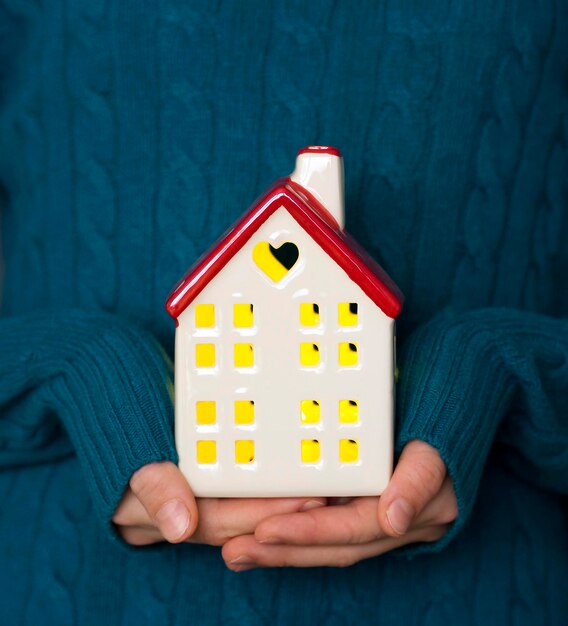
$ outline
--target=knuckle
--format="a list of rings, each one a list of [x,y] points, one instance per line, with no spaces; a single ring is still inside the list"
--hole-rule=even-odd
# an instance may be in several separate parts
[[[416,459],[410,476],[409,477],[414,489],[421,494],[426,494],[430,497],[439,491],[445,477],[446,470],[443,462],[433,462],[431,457],[427,458]]]
[[[130,479],[129,484],[133,492],[137,495],[139,495],[155,487],[159,479],[157,475],[158,465],[156,462],[142,467],[135,472]]]
[[[168,496],[168,475],[160,468],[158,463],[154,463],[145,466],[138,470],[131,478],[129,484],[133,493],[140,501],[152,517],[157,513],[160,507],[170,496]]]
[[[305,537],[307,541],[312,542],[316,542],[320,534],[321,530],[321,525],[318,520],[318,517],[311,511],[307,511],[302,515],[305,515],[305,520],[307,523],[305,533]]]
[[[357,524],[353,523],[349,523],[346,532],[345,543],[349,545],[356,545],[362,543],[364,540],[360,529]]]
[[[382,535],[382,532],[376,515],[369,510],[369,506],[367,502],[359,499],[353,508],[354,515],[350,518],[346,541],[350,544],[359,544],[374,540]],[[375,520],[375,526],[372,530],[368,528],[369,524],[369,520]]]

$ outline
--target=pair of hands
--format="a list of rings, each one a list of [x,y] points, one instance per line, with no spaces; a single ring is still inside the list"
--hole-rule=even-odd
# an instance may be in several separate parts
[[[112,519],[124,540],[131,545],[146,545],[162,541],[203,543],[222,547],[222,555],[227,566],[234,571],[242,571],[258,567],[294,566],[298,567],[347,566],[410,543],[434,541],[441,538],[458,513],[455,493],[444,463],[435,448],[415,439],[406,445],[387,488],[381,497],[359,497],[351,499],[301,498],[240,498],[232,499],[200,498],[196,500],[187,481],[175,465],[169,462],[149,464],[136,471]]]

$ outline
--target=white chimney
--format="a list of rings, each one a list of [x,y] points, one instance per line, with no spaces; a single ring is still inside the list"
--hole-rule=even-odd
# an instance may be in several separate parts
[[[344,229],[344,180],[343,161],[340,151],[335,148],[327,146],[309,146],[300,150],[297,157],[295,171],[290,175],[291,180],[307,189],[328,211],[337,222],[340,228]]]

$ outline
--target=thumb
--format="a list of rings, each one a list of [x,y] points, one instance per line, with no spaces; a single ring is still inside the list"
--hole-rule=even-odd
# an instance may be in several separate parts
[[[446,473],[446,467],[437,450],[423,441],[413,440],[405,446],[391,479],[386,489],[379,499],[378,513],[379,523],[383,531],[388,535],[398,537],[406,533],[415,518],[441,489]]]
[[[193,534],[197,526],[198,518],[198,513],[196,501],[188,482],[175,464],[171,462],[156,462],[144,466],[134,473],[130,480],[130,487],[132,491],[139,500],[156,526],[168,542],[177,543],[184,541]]]

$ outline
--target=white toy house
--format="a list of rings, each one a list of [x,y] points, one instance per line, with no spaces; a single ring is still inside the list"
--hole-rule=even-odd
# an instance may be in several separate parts
[[[394,322],[402,307],[402,295],[381,268],[344,232],[343,165],[338,149],[316,145],[300,150],[292,176],[279,180],[189,272],[169,297],[166,308],[176,321],[175,394],[176,442],[182,469],[197,496],[222,497],[331,496],[380,495],[391,475],[393,450]]]

